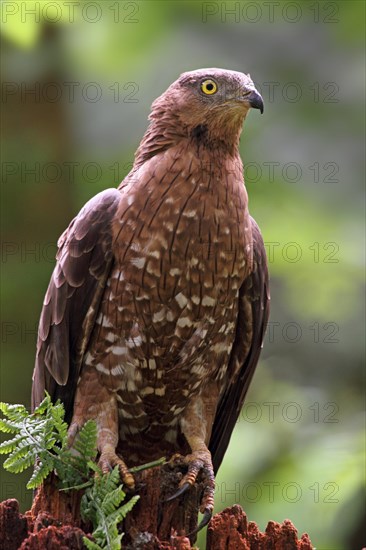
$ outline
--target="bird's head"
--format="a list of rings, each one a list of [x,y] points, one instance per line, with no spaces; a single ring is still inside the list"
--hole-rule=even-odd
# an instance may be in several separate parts
[[[263,114],[263,99],[255,87],[249,75],[234,71],[213,68],[209,69],[202,69],[184,73],[153,103],[150,121],[163,120],[166,125],[172,124],[177,134],[192,135],[209,143],[224,142],[228,145],[237,144],[243,122],[250,108],[259,109]]]

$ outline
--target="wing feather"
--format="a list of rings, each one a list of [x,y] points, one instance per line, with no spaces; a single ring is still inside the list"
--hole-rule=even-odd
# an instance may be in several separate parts
[[[36,407],[44,397],[44,390],[48,391],[53,399],[60,397],[64,403],[67,419],[71,415],[75,390],[78,378],[81,361],[92,331],[100,302],[113,261],[112,244],[112,222],[121,198],[121,192],[116,189],[109,189],[98,194],[87,203],[61,236],[58,242],[57,262],[48,287],[44,301],[39,324],[36,361],[33,375],[32,398],[32,408]]]
[[[269,304],[270,300],[269,291],[267,261],[263,240],[258,225],[251,217],[253,240],[253,268],[251,273],[244,282],[239,293],[239,304],[236,334],[228,366],[227,384],[220,398],[215,417],[209,447],[211,452],[215,473],[219,469],[242,406],[259,358],[269,314]]]

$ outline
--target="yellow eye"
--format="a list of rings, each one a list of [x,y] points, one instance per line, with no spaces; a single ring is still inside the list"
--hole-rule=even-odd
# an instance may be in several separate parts
[[[204,94],[209,95],[215,94],[217,91],[217,86],[216,82],[210,79],[206,80],[201,83],[201,89]]]

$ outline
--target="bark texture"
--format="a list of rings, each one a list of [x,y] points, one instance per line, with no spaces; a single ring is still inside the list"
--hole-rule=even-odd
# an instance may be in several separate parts
[[[202,485],[198,484],[185,495],[170,502],[166,502],[167,498],[175,492],[179,481],[183,474],[179,468],[167,465],[140,472],[135,475],[137,483],[136,492],[141,498],[128,515],[122,527],[124,534],[123,547],[128,550],[189,550],[194,547],[195,534],[189,538],[184,534],[193,532],[197,526],[198,509]],[[84,548],[82,536],[90,536],[91,526],[83,523],[78,512],[81,492],[61,493],[56,489],[56,481],[52,476],[37,493],[31,510],[24,515],[19,512],[18,502],[13,498],[0,503],[0,550],[80,550]],[[298,538],[297,530],[291,522],[287,519],[281,524],[270,521],[264,533],[260,532],[256,524],[248,521],[243,509],[237,504],[215,515],[209,524],[207,536],[207,550],[312,550],[313,547],[307,533]]]

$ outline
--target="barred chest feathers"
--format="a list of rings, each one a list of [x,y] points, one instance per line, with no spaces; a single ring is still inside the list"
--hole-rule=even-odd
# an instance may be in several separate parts
[[[97,336],[86,357],[86,364],[93,364],[102,378],[102,383],[117,388],[121,416],[140,413],[146,422],[157,397],[172,396],[172,402],[183,402],[172,411],[168,399],[159,404],[159,412],[165,403],[168,424],[182,410],[189,397],[198,392],[206,377],[221,379],[224,375],[234,339],[237,314],[238,290],[248,272],[248,259],[251,246],[251,230],[244,223],[247,206],[247,194],[243,183],[240,158],[233,160],[229,166],[223,165],[213,171],[211,158],[200,159],[191,154],[188,165],[180,160],[184,156],[179,149],[170,149],[165,155],[162,163],[170,169],[159,175],[158,167],[151,176],[148,165],[127,180],[125,199],[121,203],[114,227],[116,261],[105,291],[97,324]],[[179,396],[173,396],[176,392],[174,374],[178,368],[180,377]]]

